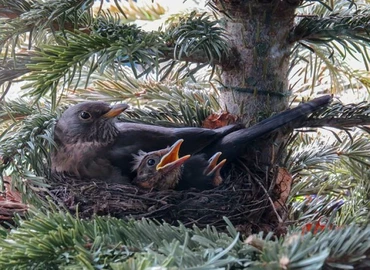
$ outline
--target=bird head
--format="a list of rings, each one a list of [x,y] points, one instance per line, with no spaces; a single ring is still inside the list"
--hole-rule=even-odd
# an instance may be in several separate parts
[[[54,138],[57,143],[95,142],[109,143],[116,136],[118,132],[114,124],[113,119],[118,115],[128,108],[128,104],[119,104],[112,106],[104,102],[94,101],[80,103],[69,108],[62,114],[56,125],[55,129]]]
[[[146,153],[141,151],[135,158],[135,164],[132,169],[137,171],[137,175],[133,182],[135,184],[144,188],[155,188],[161,190],[174,189],[181,176],[181,169],[184,162],[190,158],[190,154],[179,158],[179,151],[183,140],[181,139],[177,141],[170,147],[156,151]]]

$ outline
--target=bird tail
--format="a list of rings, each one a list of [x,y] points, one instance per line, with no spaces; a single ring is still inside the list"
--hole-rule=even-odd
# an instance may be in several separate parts
[[[246,150],[252,141],[288,125],[297,124],[296,121],[302,122],[308,115],[329,104],[332,99],[330,95],[326,95],[302,104],[296,107],[277,114],[260,122],[253,126],[235,131],[225,136],[216,142],[206,148],[203,152],[211,155],[212,154],[219,151],[223,153],[222,158],[226,158],[230,161],[230,158],[237,157],[245,153]]]

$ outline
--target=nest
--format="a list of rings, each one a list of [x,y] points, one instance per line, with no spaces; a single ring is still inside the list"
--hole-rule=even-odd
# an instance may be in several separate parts
[[[196,225],[201,228],[211,225],[224,230],[226,225],[224,217],[228,218],[236,228],[248,234],[262,230],[266,231],[281,230],[281,225],[279,221],[267,188],[261,186],[262,181],[257,182],[249,175],[231,175],[220,186],[210,190],[201,191],[193,189],[183,191],[169,190],[162,191],[150,190],[145,190],[133,185],[114,184],[98,181],[85,181],[70,179],[54,183],[49,190],[54,200],[67,209],[72,213],[76,213],[77,209],[80,217],[88,218],[94,215],[107,215],[119,218],[151,218],[164,221],[170,224],[176,225],[180,222],[186,226]]]
[[[10,225],[14,225],[14,216],[24,217],[29,208],[28,205],[22,202],[22,196],[20,192],[15,190],[11,188],[11,178],[8,176],[4,176],[3,180],[4,188],[0,193],[0,225],[6,228]]]

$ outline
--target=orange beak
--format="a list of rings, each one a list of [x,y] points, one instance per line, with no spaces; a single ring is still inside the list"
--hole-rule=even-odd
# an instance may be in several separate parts
[[[205,169],[203,173],[204,175],[208,175],[216,166],[218,162],[219,157],[222,155],[222,152],[218,152],[212,156],[208,161],[208,165],[206,169]]]
[[[110,110],[102,116],[108,118],[113,118],[119,115],[120,114],[130,106],[127,104],[117,104],[113,106],[112,106]]]
[[[213,169],[205,175],[209,176],[213,175],[217,176],[220,176],[220,171],[226,162],[228,160],[224,159],[220,162],[214,167],[213,168]]]
[[[218,160],[222,153],[220,152],[218,152],[212,156],[208,161],[209,165],[207,167],[204,171],[203,174],[209,177],[212,177],[213,186],[219,186],[223,181],[223,179],[220,172],[227,160],[225,159],[224,159],[217,164]]]
[[[180,139],[174,143],[171,147],[168,153],[162,157],[159,163],[156,167],[156,170],[170,170],[177,167],[181,166],[185,161],[189,159],[191,155],[187,155],[180,158],[179,157],[179,153],[181,145],[184,140]]]

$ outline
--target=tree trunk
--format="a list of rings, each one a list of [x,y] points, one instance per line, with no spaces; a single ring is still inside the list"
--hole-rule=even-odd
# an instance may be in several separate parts
[[[253,124],[269,116],[273,113],[281,111],[287,108],[289,92],[287,76],[291,46],[288,42],[289,32],[293,26],[294,16],[296,6],[283,1],[244,1],[228,1],[224,0],[217,3],[218,8],[224,11],[225,28],[230,38],[230,45],[239,55],[239,61],[238,66],[223,66],[222,82],[225,88],[221,91],[222,103],[231,113],[241,115],[244,122],[248,124]]]
[[[249,126],[266,118],[272,114],[287,109],[289,93],[288,80],[289,57],[291,46],[288,41],[289,33],[293,25],[295,14],[295,9],[298,5],[297,2],[288,2],[284,0],[259,1],[225,0],[214,0],[214,4],[224,14],[225,28],[229,36],[230,46],[239,57],[238,66],[223,65],[222,81],[224,88],[221,92],[221,103],[230,113],[239,115],[244,123]],[[284,138],[275,137],[275,138],[254,146],[253,154],[248,153],[250,161],[270,165],[276,157],[276,146],[280,145]]]

